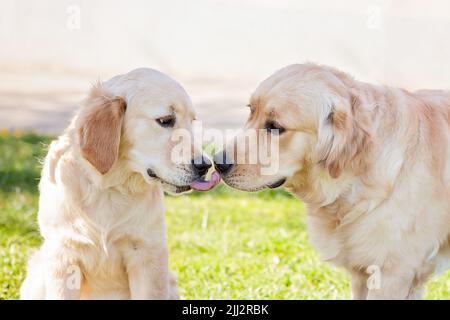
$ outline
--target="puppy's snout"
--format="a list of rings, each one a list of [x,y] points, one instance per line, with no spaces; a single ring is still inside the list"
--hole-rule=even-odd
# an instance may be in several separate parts
[[[223,152],[218,152],[214,157],[214,164],[217,171],[222,175],[224,175],[230,172],[234,164],[231,160],[227,158],[226,154]]]
[[[208,171],[210,167],[211,169],[212,164],[210,160],[204,157],[197,157],[193,159],[192,160],[192,165],[194,170],[197,174],[201,176],[206,174]]]

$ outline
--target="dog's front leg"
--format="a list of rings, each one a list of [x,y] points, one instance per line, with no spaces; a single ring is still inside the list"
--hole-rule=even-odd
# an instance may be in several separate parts
[[[352,296],[354,300],[365,300],[367,297],[368,292],[367,281],[367,276],[360,271],[352,271],[351,274],[351,280]]]
[[[82,278],[82,274],[80,266],[71,259],[63,256],[64,255],[60,253],[47,256],[47,261],[44,262],[45,268],[44,272],[45,278],[45,285],[46,299],[51,300],[76,300],[80,299],[80,293]]]
[[[168,266],[168,253],[167,248],[144,248],[140,246],[136,246],[126,256],[126,263],[128,275],[131,297],[131,299],[146,300],[163,300],[170,298],[170,286]]]
[[[381,269],[378,285],[373,285],[369,286],[368,296],[367,299],[370,300],[401,300],[410,299],[411,291],[413,287],[414,274],[409,268],[405,266],[404,268],[397,268],[395,273],[390,270],[385,270]]]

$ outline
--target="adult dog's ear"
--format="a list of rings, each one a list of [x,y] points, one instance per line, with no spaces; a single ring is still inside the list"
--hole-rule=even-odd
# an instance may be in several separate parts
[[[79,143],[82,156],[88,161],[102,174],[108,173],[118,157],[122,125],[126,107],[126,103],[123,98],[110,95],[99,84],[92,89],[90,94],[86,101],[84,106],[79,115],[77,129],[78,127]]]
[[[369,134],[366,130],[364,125],[365,121],[361,118],[360,112],[360,99],[356,96],[352,95],[348,101],[344,99],[340,99],[338,103],[333,103],[322,110],[319,121],[318,138],[318,142],[316,148],[316,159],[326,167],[332,179],[340,176],[344,169],[354,161],[360,164],[356,159],[367,146],[369,141]]]

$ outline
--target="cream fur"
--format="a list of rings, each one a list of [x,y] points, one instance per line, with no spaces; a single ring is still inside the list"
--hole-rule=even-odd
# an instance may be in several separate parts
[[[344,73],[329,67],[306,64],[288,66],[265,80],[256,90],[251,99],[252,113],[247,124],[247,128],[263,128],[267,119],[275,120],[287,130],[280,137],[280,169],[277,175],[264,176],[259,173],[259,166],[235,165],[232,171],[222,178],[229,185],[242,190],[260,190],[286,177],[285,188],[306,203],[311,241],[322,254],[324,259],[346,268],[352,276],[353,296],[357,299],[415,299],[421,297],[424,284],[432,274],[447,269],[450,262],[450,93],[445,91],[423,91],[411,93],[405,90],[359,82]],[[380,269],[380,287],[368,287],[369,273],[373,267]],[[235,148],[232,144],[225,149]]]
[[[163,188],[176,193],[178,186],[188,185],[193,175],[190,166],[174,164],[170,159],[171,147],[171,129],[163,128],[156,123],[155,118],[172,114],[176,116],[176,128],[189,128],[195,114],[190,99],[180,85],[163,74],[151,69],[138,69],[95,86],[64,134],[51,144],[44,165],[40,183],[39,224],[44,243],[29,261],[27,277],[21,288],[21,299],[177,299],[178,295],[176,279],[169,273],[163,198]],[[148,176],[146,171],[150,167],[166,182],[162,183]],[[74,280],[77,270],[81,271],[80,288]],[[113,132],[102,132],[98,130],[116,130],[113,121],[118,125],[118,136]],[[116,140],[120,136],[120,147],[115,157]],[[118,109],[126,106],[126,110],[111,110],[115,101]],[[81,144],[79,139],[90,139]],[[87,146],[82,154],[81,145]],[[89,155],[89,162],[83,155]]]

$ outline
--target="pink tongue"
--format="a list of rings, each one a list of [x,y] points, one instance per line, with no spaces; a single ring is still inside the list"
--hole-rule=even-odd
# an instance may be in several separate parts
[[[194,181],[191,183],[191,187],[195,190],[200,191],[207,191],[215,187],[220,181],[220,175],[217,171],[213,171],[211,175],[211,180],[209,181],[204,181],[198,180]]]

